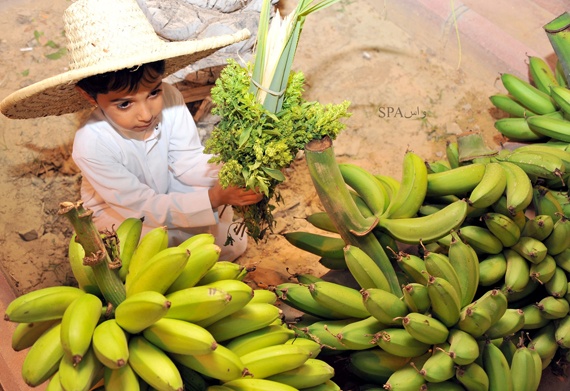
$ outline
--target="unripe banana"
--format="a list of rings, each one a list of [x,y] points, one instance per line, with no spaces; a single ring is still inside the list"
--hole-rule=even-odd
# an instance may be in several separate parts
[[[528,261],[534,264],[539,263],[543,261],[547,254],[547,249],[544,243],[541,241],[532,237],[521,236],[518,241],[515,245],[511,246],[511,249],[517,252],[522,256]]]
[[[554,322],[550,322],[550,323],[536,331],[533,335],[531,340],[528,345],[528,348],[533,349],[537,353],[540,358],[542,363],[541,370],[545,369],[554,357],[559,347],[555,336],[556,328]]]
[[[260,329],[269,325],[279,318],[283,312],[279,308],[271,304],[261,303],[249,303],[239,310],[205,327],[212,335],[216,341],[221,342],[226,341],[244,334]]]
[[[166,352],[182,354],[206,354],[216,349],[218,345],[211,333],[204,328],[193,323],[176,319],[162,318],[142,331],[143,335],[149,342]]]
[[[502,242],[488,229],[484,227],[473,225],[465,225],[460,228],[459,233],[466,243],[470,245],[478,254],[497,254],[501,252],[503,248]]]
[[[314,299],[323,306],[327,308],[343,314],[347,317],[351,317],[363,319],[371,315],[364,305],[362,297],[359,291],[353,288],[332,282],[326,281],[319,281],[309,285],[309,290]]]
[[[480,286],[492,286],[503,280],[506,272],[506,259],[503,253],[489,255],[480,261],[479,266],[479,270],[480,274],[479,283]]]
[[[378,265],[368,254],[358,247],[351,245],[344,246],[344,254],[346,265],[351,274],[362,289],[375,288],[387,290],[390,290],[390,285],[385,275]]]
[[[139,381],[138,377],[129,365],[125,365],[120,368],[116,369],[105,368],[104,381],[105,389],[108,390],[136,391],[140,391]]]
[[[528,56],[529,64],[529,72],[533,82],[536,87],[543,92],[550,95],[551,93],[551,88],[555,87],[559,87],[559,83],[556,79],[554,72],[550,67],[546,61],[540,57],[536,56]]]
[[[549,254],[554,256],[559,254],[570,247],[570,220],[563,215],[559,220],[555,222],[552,232],[543,242],[547,249]]]
[[[480,296],[477,300],[477,305],[487,309],[491,316],[492,325],[499,320],[503,315],[508,307],[508,299],[504,292],[498,289],[493,289],[487,291]]]
[[[513,163],[525,171],[530,178],[540,178],[553,180],[556,179],[561,179],[566,170],[565,163],[557,156],[551,153],[536,150],[534,151],[520,151],[516,150],[506,156],[501,158],[501,161]]]
[[[486,164],[484,174],[480,181],[470,193],[468,200],[471,206],[478,208],[487,208],[500,199],[506,188],[506,175],[504,170],[501,165],[495,162],[491,162]]]
[[[483,391],[489,389],[489,378],[484,368],[475,362],[472,363],[462,366],[457,367],[456,372],[456,379],[462,384],[469,390],[478,391]]]
[[[455,364],[452,358],[448,355],[447,351],[449,347],[448,342],[440,345],[435,345],[431,356],[426,361],[419,372],[427,382],[439,383],[451,379],[455,376]]]
[[[343,249],[345,245],[344,240],[337,236],[328,236],[309,232],[297,231],[295,232],[288,232],[283,235],[288,242],[299,249],[306,251],[323,258],[332,259],[340,259],[344,260],[344,254]]]
[[[306,314],[314,316],[321,319],[342,319],[346,317],[345,315],[339,312],[325,308],[317,302],[310,293],[308,285],[293,283],[282,283],[275,287],[275,291],[280,301],[293,308]]]
[[[507,359],[499,347],[498,347],[492,343],[485,343],[482,354],[483,368],[488,377],[489,383],[489,391],[514,391],[511,374],[510,365]]]
[[[362,379],[379,384],[385,383],[392,374],[397,370],[409,364],[411,358],[407,357],[402,357],[391,354],[377,347],[372,349],[359,351],[354,351],[349,354],[347,366],[347,371]]]
[[[210,270],[215,266],[219,259],[221,248],[213,243],[204,243],[194,250],[190,250],[190,256],[186,265],[183,270],[173,283],[168,288],[165,293],[169,294],[177,291],[195,286],[206,274]],[[189,245],[188,247],[180,246],[187,249],[193,246]],[[197,236],[194,236],[189,239],[195,238]]]
[[[529,348],[525,346],[518,346],[518,347],[513,356],[511,366],[511,370],[513,389],[519,391],[525,391],[536,390],[540,382],[540,376],[537,380],[536,372],[537,374],[537,366],[535,361]]]
[[[220,260],[215,263],[210,268],[195,285],[198,286],[208,285],[217,281],[228,280],[237,280],[242,281],[250,270],[243,265],[237,263],[226,261]]]
[[[168,391],[183,391],[183,382],[180,373],[172,360],[165,352],[154,345],[140,335],[130,337],[129,346],[129,363],[135,373],[151,386],[156,389]]]
[[[521,236],[524,236],[536,238],[538,240],[542,241],[548,237],[552,231],[554,224],[554,219],[549,215],[545,215],[539,214],[528,219],[522,231],[521,232]]]
[[[460,196],[470,192],[479,184],[484,175],[485,169],[485,164],[479,163],[471,163],[439,173],[428,174],[427,196],[436,196],[455,195]]]
[[[58,371],[60,362],[65,353],[61,344],[60,329],[61,331],[61,323],[59,321],[42,334],[26,354],[22,366],[21,372],[25,383],[31,387],[36,387],[48,380],[52,375]]]
[[[530,280],[530,269],[528,261],[517,252],[510,249],[505,249],[504,254],[507,261],[507,266],[505,276],[505,281],[506,287],[509,292],[517,292],[521,291],[526,287]]]
[[[192,369],[187,367],[183,365],[177,365],[183,381],[184,385],[184,389],[190,391],[205,391],[208,387],[208,383],[204,377],[200,374]]]
[[[44,332],[60,321],[59,319],[46,321],[27,323],[19,323],[12,333],[11,344],[13,351],[21,351],[32,346]]]
[[[566,315],[565,317],[561,319],[557,324],[555,332],[555,338],[558,344],[562,347],[567,349],[570,348],[570,315]]]
[[[435,173],[449,170],[451,167],[449,161],[446,159],[441,159],[435,161],[429,162],[425,162],[425,164],[427,168],[428,173]]]
[[[502,118],[495,121],[494,126],[502,135],[513,141],[528,142],[536,142],[547,138],[543,134],[536,132],[530,128],[525,116],[518,118]],[[529,111],[529,115],[536,115],[536,114]]]
[[[357,320],[356,318],[344,318],[346,319],[334,320],[325,320],[313,322],[305,327],[297,328],[300,332],[304,333],[304,338],[300,338],[298,340],[309,339],[319,344],[323,349],[327,349],[331,351],[346,351],[350,349],[342,341],[342,337],[341,332],[343,328]]]
[[[58,319],[61,319],[68,306],[77,298],[85,294],[85,292],[78,288],[69,286],[54,286],[31,291],[16,298],[9,303],[5,311],[4,320],[21,323],[27,323]]]
[[[526,172],[516,164],[505,161],[498,162],[500,163],[505,171],[507,178],[507,183],[505,193],[507,204],[507,208],[512,216],[519,212],[524,210],[531,204],[533,192],[532,184]]]
[[[457,228],[462,224],[466,217],[468,208],[468,203],[464,200],[458,200],[446,206],[435,213],[425,216],[396,219],[379,219],[378,226],[399,241],[403,243],[412,244],[427,243],[438,240],[446,235],[452,230]]]
[[[563,297],[545,296],[536,304],[539,310],[542,311],[544,317],[548,319],[560,319],[564,317],[568,314],[570,310],[570,306],[567,300]]]
[[[232,339],[225,344],[226,347],[234,352],[240,357],[252,351],[266,347],[283,344],[295,335],[294,331],[283,325],[272,324],[265,327],[242,335]]]
[[[502,93],[498,93],[489,97],[492,104],[497,108],[509,114],[514,117],[519,118],[524,118],[536,114],[520,104],[511,96],[507,94]]]
[[[399,269],[403,271],[410,280],[415,283],[420,283],[426,285],[428,277],[426,268],[424,260],[418,256],[413,254],[409,254],[402,251],[397,253],[396,261]]]
[[[428,293],[431,305],[431,312],[433,316],[443,322],[446,326],[450,327],[454,325],[458,322],[460,316],[461,300],[459,294],[449,282],[443,278],[430,276],[427,286]]]
[[[166,299],[170,302],[170,307],[165,316],[166,318],[179,319],[194,323],[201,321],[218,313],[225,309],[232,299],[231,295],[225,291],[207,286],[196,286],[176,291],[166,295]]]
[[[143,223],[143,219],[139,218],[129,217],[122,221],[116,230],[116,234],[119,248],[119,255],[121,263],[121,267],[118,272],[122,281],[124,282],[128,273],[132,257],[141,239]]]
[[[374,215],[379,216],[384,213],[390,201],[388,194],[384,188],[375,177],[375,176],[365,169],[354,164],[347,163],[343,163],[338,165],[342,176],[347,185],[353,189],[364,201]]]
[[[441,344],[448,340],[449,333],[448,328],[440,321],[430,316],[424,314],[412,312],[406,315],[402,320],[402,324],[405,330],[414,338],[422,342],[429,344]]]
[[[172,359],[181,364],[192,369],[201,374],[211,378],[217,379],[224,382],[239,378],[247,373],[244,365],[239,356],[229,349],[222,345],[218,345],[216,349],[210,353],[202,355],[191,355],[171,354]]]
[[[513,335],[524,327],[525,318],[523,310],[516,308],[509,308],[504,312],[503,316],[486,330],[485,334],[488,339],[504,338]]]
[[[509,93],[511,95],[524,106],[528,108],[532,111],[538,114],[544,114],[551,113],[557,110],[557,108],[552,99],[547,93],[543,92],[526,81],[514,75],[507,73],[501,73],[501,80],[503,85]]]
[[[171,304],[167,298],[159,292],[151,291],[144,291],[126,298],[124,301],[119,304],[115,310],[115,319],[118,325],[126,331],[132,334],[137,334],[160,319],[165,316],[168,311]]]
[[[361,290],[361,300],[367,312],[383,324],[390,326],[400,325],[402,317],[406,316],[409,312],[407,305],[401,298],[390,292],[382,289],[370,288],[372,289]]]
[[[470,334],[461,330],[453,328],[455,329],[450,329],[448,340],[449,344],[450,344],[448,353],[449,353],[455,363],[460,366],[469,364],[473,362],[480,356],[480,349],[477,340]]]
[[[309,358],[304,364],[290,370],[281,372],[266,378],[269,380],[288,385],[297,389],[305,389],[323,384],[334,376],[335,372],[333,367],[326,362],[319,359]]]
[[[504,247],[510,247],[517,243],[521,235],[521,230],[512,218],[502,213],[490,212],[483,215],[481,218],[487,227],[502,243]]]
[[[526,119],[530,129],[537,133],[541,134],[546,137],[566,142],[570,142],[570,122],[563,118],[555,117],[547,115],[537,115]]]
[[[525,320],[523,329],[528,330],[532,330],[539,329],[544,326],[548,324],[551,320],[544,317],[544,313],[538,309],[538,307],[534,304],[530,304],[521,308],[522,312],[523,310]]]
[[[427,272],[426,276],[427,276],[429,280],[429,275],[442,278],[446,280],[454,287],[457,292],[461,292],[461,283],[457,272],[450,262],[449,257],[445,254],[428,251],[424,251],[424,261]]]
[[[403,296],[403,300],[406,304],[411,312],[426,313],[429,309],[431,305],[427,289],[427,286],[419,283],[410,283],[406,285],[402,288]]]
[[[554,256],[553,257],[556,263],[556,265],[565,271],[569,273],[570,273],[570,249],[567,249]]]
[[[225,385],[235,391],[295,391],[296,388],[277,382],[265,379],[262,379],[245,377],[241,379],[236,379],[225,383]]]
[[[190,252],[185,249],[177,247],[169,247],[159,252],[140,266],[137,273],[131,278],[130,272],[125,283],[127,297],[145,291],[155,291],[164,294],[171,285],[183,271],[190,257]]]
[[[92,345],[95,355],[99,361],[109,369],[119,369],[127,364],[129,355],[128,346],[128,338],[125,332],[117,323],[115,319],[109,319],[97,325],[93,333]]]
[[[491,316],[490,312],[485,307],[477,305],[477,301],[462,308],[459,320],[456,327],[472,335],[473,337],[478,338],[482,336],[492,325]]]
[[[57,371],[49,380],[45,389],[45,391],[64,391],[61,384],[59,375],[59,371]]]
[[[102,302],[97,296],[87,293],[79,297],[69,305],[62,318],[61,325],[61,342],[64,350],[75,366],[81,361],[83,356],[91,346],[92,336],[101,316],[102,310]]]
[[[341,343],[351,350],[357,350],[370,349],[375,346],[373,339],[374,335],[388,326],[379,321],[375,317],[371,316],[368,318],[354,321],[343,327],[338,334],[337,337]]]
[[[568,277],[564,270],[557,266],[554,274],[550,280],[544,284],[547,293],[548,293],[552,296],[559,298],[564,297],[568,291]]]
[[[58,371],[61,385],[64,390],[77,391],[89,391],[95,383],[99,380],[99,376],[101,376],[103,368],[102,364],[97,359],[92,349],[89,349],[85,354],[82,360],[78,364],[70,357],[66,355],[61,359]]]
[[[418,155],[411,151],[407,151],[403,159],[402,176],[398,192],[390,199],[390,203],[387,210],[383,215],[386,218],[396,219],[399,218],[409,218],[415,216],[424,201],[427,190],[428,176],[427,168],[423,160]]]
[[[537,264],[532,264],[530,267],[530,275],[532,279],[539,282],[543,284],[547,283],[555,274],[557,265],[555,259],[551,256],[547,254],[543,261]]]
[[[76,234],[74,233],[70,239],[68,250],[68,257],[71,269],[80,289],[87,292],[97,295],[101,294],[99,288],[91,267],[83,264],[83,260],[85,256],[85,252],[81,244],[76,241]]]
[[[456,290],[459,295],[461,307],[462,307],[472,302],[479,284],[479,259],[473,247],[462,241],[457,231],[451,231],[452,239],[448,252],[449,261],[457,273],[459,281],[461,286],[459,291]]]
[[[533,188],[533,204],[535,211],[538,215],[546,215],[552,217],[553,223],[557,222],[564,213],[562,205],[559,201],[549,189],[543,186],[537,185]]]
[[[431,345],[420,341],[414,338],[407,330],[400,328],[387,328],[376,334],[375,339],[377,341],[377,345],[384,350],[392,354],[403,357],[417,357],[422,355],[430,349]]]
[[[426,382],[422,375],[419,372],[417,368],[421,368],[432,353],[427,353],[412,359],[409,365],[406,365],[392,373],[384,385],[384,389],[389,390],[393,390],[395,391],[400,389],[405,390],[419,390],[424,386]]]
[[[137,246],[132,255],[129,263],[127,276],[125,276],[125,281],[127,281],[135,276],[143,265],[151,258],[158,253],[168,247],[168,231],[166,226],[160,226],[152,229],[142,236]]]

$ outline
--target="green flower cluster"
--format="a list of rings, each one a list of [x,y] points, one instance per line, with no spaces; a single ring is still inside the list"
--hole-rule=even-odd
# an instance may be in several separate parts
[[[322,105],[318,102],[307,102],[303,98],[304,75],[300,72],[291,72],[284,96],[282,110],[276,114],[266,110],[251,91],[251,80],[247,68],[242,67],[234,60],[229,60],[212,90],[212,99],[215,105],[213,112],[221,118],[205,145],[205,151],[215,155],[210,161],[224,164],[218,176],[223,187],[232,185],[256,189],[265,195],[264,200],[255,205],[236,209],[237,214],[242,217],[248,234],[256,240],[261,239],[268,229],[272,230],[274,223],[271,212],[274,208],[269,202],[272,198],[280,202],[280,198],[276,191],[277,185],[286,179],[280,170],[291,165],[298,151],[302,150],[309,141],[327,136],[334,140],[345,126],[339,119],[349,117],[347,101],[337,105]]]

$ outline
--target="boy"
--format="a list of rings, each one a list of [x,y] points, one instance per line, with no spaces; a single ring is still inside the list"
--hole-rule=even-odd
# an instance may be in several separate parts
[[[247,205],[259,202],[263,196],[251,190],[230,187],[223,190],[217,180],[218,167],[207,163],[211,155],[204,154],[194,122],[179,91],[161,80],[167,75],[223,47],[247,38],[248,31],[191,42],[164,42],[157,37],[135,0],[79,0],[71,5],[63,15],[71,62],[69,71],[17,91],[0,103],[0,110],[11,118],[28,118],[74,112],[90,106],[95,108],[86,122],[76,133],[72,157],[82,173],[81,197],[85,207],[92,210],[95,224],[100,229],[116,228],[126,217],[144,217],[143,234],[157,226],[168,226],[170,245],[174,245],[197,233],[210,232],[216,236],[216,243],[223,249],[220,259],[234,260],[245,251],[246,238],[236,238],[233,245],[224,246],[233,217],[231,207],[219,214],[224,205]]]

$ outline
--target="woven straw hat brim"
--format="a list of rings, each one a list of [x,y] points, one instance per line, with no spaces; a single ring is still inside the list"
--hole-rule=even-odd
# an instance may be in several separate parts
[[[136,56],[121,58],[78,69],[71,70],[20,89],[6,97],[0,104],[0,110],[5,116],[15,119],[24,119],[66,114],[80,111],[92,107],[85,98],[76,90],[75,85],[78,81],[84,78],[117,70],[131,68],[142,64],[161,60],[165,60],[165,77],[209,55],[222,48],[246,39],[251,35],[246,28],[235,33],[203,39],[196,41],[164,42]]]

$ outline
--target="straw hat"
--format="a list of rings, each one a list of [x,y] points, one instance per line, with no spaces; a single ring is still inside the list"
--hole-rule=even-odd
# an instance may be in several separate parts
[[[78,0],[66,9],[63,16],[64,26],[68,43],[67,47],[70,60],[69,71],[46,79],[16,91],[0,102],[0,111],[8,117],[19,119],[32,118],[71,113],[92,107],[75,89],[76,82],[87,77],[112,71],[134,67],[141,64],[160,60],[166,60],[165,76],[177,71],[213,53],[221,48],[246,39],[250,36],[250,32],[246,29],[230,34],[191,41],[167,42],[161,39],[156,33],[135,0]]]

